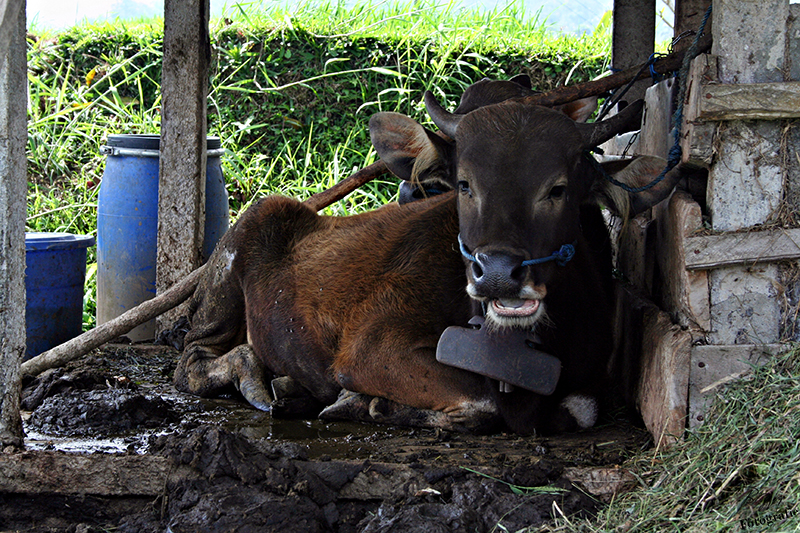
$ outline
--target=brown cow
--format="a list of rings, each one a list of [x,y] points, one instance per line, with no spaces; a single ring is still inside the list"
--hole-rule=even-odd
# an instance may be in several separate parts
[[[595,389],[601,384],[611,346],[609,240],[597,202],[625,212],[629,195],[608,184],[586,150],[631,127],[642,107],[633,107],[600,124],[578,124],[557,111],[512,101],[478,108],[465,115],[450,115],[426,94],[426,104],[437,125],[456,142],[447,142],[404,115],[380,112],[369,123],[374,146],[391,171],[408,181],[435,168],[457,191],[404,205],[393,204],[352,217],[321,217],[296,200],[270,196],[251,207],[223,237],[192,300],[186,348],[175,374],[176,388],[208,397],[235,386],[253,406],[269,410],[271,400],[265,385],[274,377],[289,376],[304,394],[329,407],[321,415],[453,429],[488,429],[500,422],[521,434],[592,426],[596,417]],[[536,329],[543,350],[561,359],[561,376],[554,394],[546,397],[523,389],[498,386],[498,382],[436,362],[434,354],[439,337],[448,326],[464,326],[483,305],[489,327]],[[664,164],[655,158],[640,158],[614,167],[614,179],[637,186],[652,179]],[[636,197],[640,208],[664,199],[678,178],[674,171],[658,186]],[[572,260],[537,262],[566,246],[575,246]]]

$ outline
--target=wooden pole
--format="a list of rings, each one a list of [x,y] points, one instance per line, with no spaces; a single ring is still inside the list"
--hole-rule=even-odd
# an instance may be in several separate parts
[[[27,140],[26,111],[27,92],[25,27],[26,13],[24,0],[0,0],[0,332],[0,429],[0,446],[23,446],[23,429],[19,411],[21,383],[19,369],[26,345],[25,324],[26,297],[24,280],[25,266],[25,227],[26,163],[25,148]]]
[[[209,0],[166,0],[164,4],[164,54],[162,64],[162,117],[159,166],[156,284],[157,293],[162,293],[202,264],[201,252],[204,239],[206,180],[206,117],[209,67],[211,54],[208,25],[209,11]],[[166,310],[158,321],[157,330],[168,329],[186,309],[176,305],[177,309]],[[152,338],[152,331],[139,331],[135,339]]]
[[[632,80],[637,80],[647,78],[651,76],[648,68],[642,69],[643,65],[639,65],[600,79],[560,88],[546,93],[533,95],[524,99],[525,103],[547,106],[553,106],[568,103],[583,98],[594,96],[599,96],[625,85]],[[655,61],[653,68],[657,73],[662,74],[677,71],[682,65],[684,50],[674,52]],[[712,40],[710,34],[700,39],[698,46],[698,53],[705,53],[711,49]]]

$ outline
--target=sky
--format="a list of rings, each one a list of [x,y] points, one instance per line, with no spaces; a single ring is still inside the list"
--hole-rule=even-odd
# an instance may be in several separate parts
[[[29,24],[34,23],[40,28],[61,29],[86,20],[93,21],[108,18],[126,18],[163,13],[163,0],[27,0],[27,14]],[[614,0],[526,0],[525,5],[528,12],[534,12],[541,8],[544,15],[550,16],[551,20],[562,19],[570,25],[575,25],[576,21],[582,21],[583,29],[593,29],[599,21],[603,13],[611,8]],[[233,4],[236,0],[211,0],[212,16],[220,14],[224,6]],[[466,5],[480,4],[492,7],[496,4],[505,5],[508,0],[459,0]],[[285,0],[261,0],[266,4],[271,1],[280,1],[282,5]]]

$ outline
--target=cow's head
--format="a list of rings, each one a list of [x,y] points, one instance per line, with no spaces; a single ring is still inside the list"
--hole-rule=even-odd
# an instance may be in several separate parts
[[[470,85],[461,96],[459,104],[454,113],[461,115],[466,114],[479,108],[509,100],[526,98],[535,94],[531,87],[530,77],[524,73],[507,80],[492,80],[485,78]],[[413,180],[401,182],[399,190],[398,202],[402,204],[445,192],[452,189],[450,176],[442,174],[442,169],[433,165],[415,175]],[[573,102],[553,107],[577,122],[584,122],[590,118],[597,106],[597,97],[588,97]],[[436,134],[446,141],[453,141],[441,131]]]
[[[478,108],[466,114],[449,114],[427,92],[425,105],[434,122],[455,143],[448,143],[409,118],[395,113],[378,113],[370,122],[371,137],[378,153],[393,173],[407,181],[433,171],[457,191],[461,248],[467,260],[468,294],[484,304],[488,324],[503,327],[532,327],[544,314],[544,300],[548,293],[559,281],[560,273],[575,266],[568,261],[575,246],[581,254],[580,208],[584,202],[601,201],[618,211],[624,211],[628,194],[608,184],[599,166],[588,151],[620,132],[637,128],[642,106],[638,103],[602,123],[579,124],[557,110],[510,101]],[[612,163],[613,178],[637,187],[655,177],[665,162],[657,158],[643,158],[622,164]],[[663,185],[640,194],[636,204],[642,209],[664,198],[671,190],[674,180],[666,180]]]

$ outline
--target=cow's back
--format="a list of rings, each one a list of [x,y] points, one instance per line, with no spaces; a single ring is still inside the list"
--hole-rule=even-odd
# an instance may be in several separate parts
[[[469,304],[464,288],[463,262],[457,249],[457,219],[452,195],[404,206],[390,204],[375,211],[349,217],[315,217],[315,221],[293,231],[286,221],[269,222],[281,229],[281,236],[273,237],[280,245],[263,241],[256,247],[269,248],[269,252],[258,251],[251,242],[241,281],[246,300],[248,339],[258,356],[273,375],[290,375],[324,403],[332,402],[340,388],[341,375],[334,370],[352,363],[352,358],[372,354],[370,364],[381,366],[382,351],[371,348],[378,343],[376,336],[407,333],[417,338],[435,340],[447,326],[466,323],[469,317]],[[262,238],[273,235],[275,231],[262,228],[268,216],[252,217],[262,223],[248,230]],[[293,236],[291,240],[284,240],[285,232]]]

